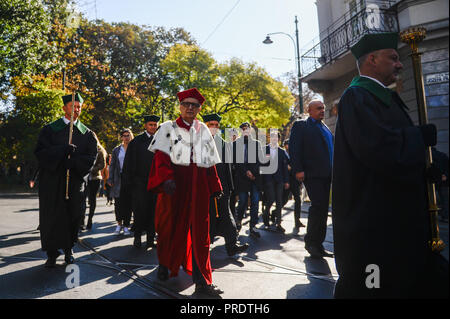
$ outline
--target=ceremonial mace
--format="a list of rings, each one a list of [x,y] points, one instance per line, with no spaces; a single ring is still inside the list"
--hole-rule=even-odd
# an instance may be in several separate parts
[[[73,131],[74,119],[73,121],[74,115],[74,108],[75,98],[75,94],[73,91],[72,96],[71,115],[70,124],[69,135],[69,139],[68,144],[72,144],[72,139]],[[69,184],[70,174],[69,169],[67,169],[66,174],[66,190],[65,199],[68,200],[69,198]],[[70,159],[70,153],[68,156],[68,159]]]
[[[80,15],[74,12],[72,12],[67,18],[66,22],[66,26],[71,29],[73,29],[78,28],[78,27],[80,23]],[[74,110],[75,96],[75,92],[73,92],[72,95],[72,103],[71,116],[70,125],[69,136],[69,140],[68,144],[72,144],[73,124]],[[67,169],[66,174],[66,190],[65,199],[68,200],[69,198],[69,184],[70,174],[69,169]],[[63,76],[63,90],[65,87],[65,69],[64,67]],[[70,159],[70,153],[67,158]]]
[[[421,59],[421,54],[418,49],[418,43],[422,41],[426,36],[426,29],[422,27],[416,27],[414,28],[410,28],[400,32],[400,37],[401,41],[409,45],[412,51],[411,55],[414,75],[416,95],[418,105],[419,123],[421,125],[426,125],[428,121],[427,109],[423,78]],[[444,242],[440,239],[439,232],[439,228],[437,220],[438,214],[438,208],[436,202],[436,195],[435,184],[427,180],[427,188],[428,210],[430,215],[431,227],[431,240],[429,241],[429,245],[432,251],[439,252],[446,248]],[[433,164],[431,147],[427,147],[426,156],[426,165],[427,169]]]

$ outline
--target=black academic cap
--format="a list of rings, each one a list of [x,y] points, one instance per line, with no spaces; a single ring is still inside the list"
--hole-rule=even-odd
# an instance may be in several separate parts
[[[245,127],[249,127],[250,129],[251,126],[249,122],[245,122],[243,123],[238,127],[241,129],[243,129]]]
[[[145,115],[144,118],[145,123],[149,122],[150,121],[155,122],[159,122],[160,118],[159,116],[155,115]]]
[[[222,118],[221,116],[215,113],[211,114],[203,115],[202,117],[204,122],[215,121],[220,122]]]
[[[358,59],[368,53],[379,50],[384,49],[393,49],[397,50],[398,40],[399,35],[395,32],[386,32],[384,33],[377,33],[367,34],[362,37],[356,44],[351,47],[351,51],[355,58]]]
[[[62,97],[62,98],[64,105],[72,101],[72,94],[70,94]],[[75,101],[81,102],[80,103],[81,105],[84,101],[80,94],[78,92],[76,93],[75,94]]]

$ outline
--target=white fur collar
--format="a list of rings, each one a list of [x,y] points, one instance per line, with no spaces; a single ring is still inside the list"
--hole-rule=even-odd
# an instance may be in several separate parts
[[[179,127],[175,121],[167,121],[162,124],[156,133],[149,147],[150,151],[154,152],[158,150],[163,152],[170,156],[172,163],[183,166],[188,166],[193,161],[197,166],[207,168],[213,166],[221,162],[214,140],[208,128],[204,123],[198,122],[199,130],[195,129],[195,123],[191,127],[189,131],[184,128]],[[192,161],[191,160],[191,152],[192,154]]]

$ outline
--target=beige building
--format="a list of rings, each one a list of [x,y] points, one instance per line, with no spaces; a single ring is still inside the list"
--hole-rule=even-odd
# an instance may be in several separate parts
[[[424,26],[427,30],[427,36],[419,47],[422,53],[422,60],[425,88],[427,100],[429,121],[435,124],[438,129],[438,149],[449,154],[449,125],[448,121],[449,109],[449,0],[407,0],[387,1],[365,0],[316,0],[318,14],[320,34],[318,38],[312,41],[310,46],[304,49],[301,57],[302,67],[302,81],[308,85],[314,92],[321,94],[327,107],[326,124],[334,131],[337,113],[337,104],[341,95],[354,76],[358,74],[355,60],[350,51],[350,47],[360,39],[365,33],[382,32],[401,31],[412,26]],[[400,56],[404,69],[398,82],[393,86],[399,93],[409,108],[410,115],[417,125],[418,119],[416,98],[412,66],[409,47],[400,42],[399,47]]]

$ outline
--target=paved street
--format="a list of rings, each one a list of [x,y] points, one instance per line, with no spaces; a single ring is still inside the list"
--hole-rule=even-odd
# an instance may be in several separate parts
[[[65,283],[70,279],[71,272],[66,272],[63,256],[59,256],[56,269],[46,269],[43,265],[46,259],[46,254],[40,250],[40,240],[39,233],[36,229],[38,225],[38,200],[37,195],[12,195],[0,195],[1,218],[0,233],[0,298],[44,298],[48,299],[65,298],[75,299],[82,298],[145,298],[149,299],[190,298],[197,298],[190,276],[181,271],[177,277],[161,283],[157,278],[155,270],[157,265],[156,249],[137,249],[132,246],[133,238],[113,235],[115,226],[113,206],[106,206],[105,198],[99,198],[92,231],[81,232],[80,241],[73,249],[80,275],[79,286],[69,289]],[[251,246],[245,254],[231,258],[226,255],[223,238],[218,239],[211,247],[211,254],[214,283],[225,291],[222,297],[226,299],[325,299],[332,298],[333,287],[337,276],[333,257],[320,260],[310,258],[304,247],[303,237],[306,229],[301,228],[300,236],[295,236],[291,233],[294,224],[292,200],[283,212],[283,227],[287,230],[285,235],[269,231],[260,230],[261,238],[257,240],[248,237],[248,224],[243,225],[240,238],[241,242],[248,242]],[[328,220],[327,238],[324,245],[327,250],[333,251],[331,217]],[[441,225],[441,236],[448,245],[448,225]],[[307,224],[307,204],[303,205],[302,223]],[[443,254],[448,258],[448,247]]]

